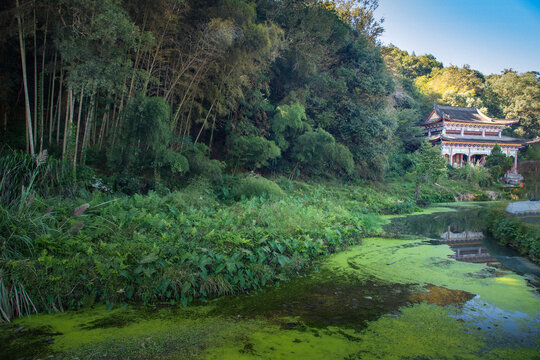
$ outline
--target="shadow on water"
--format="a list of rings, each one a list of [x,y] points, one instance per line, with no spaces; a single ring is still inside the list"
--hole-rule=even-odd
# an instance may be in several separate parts
[[[288,282],[278,287],[267,288],[256,294],[250,294],[233,297],[218,299],[219,305],[209,315],[225,315],[239,317],[255,317],[262,316],[277,321],[283,329],[300,329],[306,326],[317,328],[323,328],[329,326],[343,326],[349,328],[359,329],[364,328],[367,322],[375,320],[383,314],[396,311],[401,307],[411,302],[410,298],[418,291],[415,286],[408,284],[385,284],[348,278],[340,278],[332,274],[323,272]],[[291,322],[285,319],[296,319]]]

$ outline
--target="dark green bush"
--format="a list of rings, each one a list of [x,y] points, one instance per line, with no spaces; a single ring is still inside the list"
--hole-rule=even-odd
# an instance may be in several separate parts
[[[308,174],[317,176],[334,174],[337,175],[353,175],[355,162],[351,153],[348,148],[341,144],[337,143],[331,134],[319,128],[317,131],[310,131],[305,133],[298,137],[292,151],[293,158],[301,165],[302,170]]]
[[[195,153],[188,156],[189,168],[190,169],[189,174],[192,176],[201,176],[209,179],[213,181],[218,183],[222,181],[222,173],[224,168],[224,164],[218,160],[210,159],[205,155],[201,153]]]
[[[281,152],[277,145],[273,141],[257,136],[232,136],[229,142],[229,154],[231,164],[236,168],[244,168],[250,170],[257,169],[268,165],[268,161],[277,158],[281,156]]]
[[[449,175],[454,179],[466,181],[471,184],[478,185],[484,187],[491,185],[493,175],[488,168],[478,165],[472,165],[468,163],[463,166],[459,168],[454,169]]]

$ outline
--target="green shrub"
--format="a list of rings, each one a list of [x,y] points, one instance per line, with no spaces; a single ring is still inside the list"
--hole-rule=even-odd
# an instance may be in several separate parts
[[[273,141],[257,136],[232,136],[229,142],[229,155],[231,159],[231,164],[237,168],[243,168],[251,170],[257,169],[268,165],[268,161],[277,158],[281,156],[281,152],[279,148]]]
[[[224,166],[224,164],[218,160],[210,159],[203,154],[199,153],[195,153],[188,157],[189,166],[190,170],[190,175],[195,176],[202,176],[216,182],[220,182],[222,178],[222,174]]]
[[[354,168],[354,162],[353,157],[348,148],[341,144],[337,143],[331,134],[319,128],[317,131],[310,131],[299,136],[292,151],[293,157],[301,166],[306,173],[313,175],[325,175],[333,173],[339,175],[352,175]]]
[[[47,155],[46,151],[33,157],[25,153],[5,148],[0,150],[0,203],[6,205],[13,201],[18,203],[23,187],[43,196],[51,196],[61,194],[71,196],[77,194],[79,190],[86,188],[91,188],[96,182],[96,178],[94,170],[85,166],[79,166],[76,173],[70,163],[66,161],[59,160]]]
[[[241,180],[239,184],[234,189],[235,198],[239,199],[243,197],[248,198],[254,197],[265,196],[276,199],[282,198],[286,195],[281,188],[274,181],[267,179],[263,177],[255,176],[248,176]]]
[[[492,150],[490,155],[486,156],[486,162],[485,166],[488,168],[493,179],[497,181],[501,177],[509,170],[511,169],[513,164],[513,160],[511,157],[507,157],[502,151],[499,145],[495,145]]]
[[[453,179],[462,180],[466,181],[471,184],[478,185],[484,187],[491,185],[492,181],[492,174],[488,168],[478,165],[470,164],[468,163],[463,166],[452,171],[451,175]]]
[[[292,141],[299,135],[310,128],[306,122],[307,118],[304,106],[297,102],[288,105],[285,104],[278,106],[275,114],[271,120],[271,126],[275,142],[283,152],[288,150]]]

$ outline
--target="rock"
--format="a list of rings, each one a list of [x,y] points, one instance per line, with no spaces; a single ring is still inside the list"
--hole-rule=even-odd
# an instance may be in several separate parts
[[[84,223],[79,221],[71,228],[70,227],[70,232],[72,233],[76,233],[81,230],[84,226]]]
[[[540,213],[540,201],[520,201],[514,202],[509,204],[506,209],[507,212],[516,215],[523,215],[536,214]]]
[[[76,216],[80,216],[91,206],[87,203],[84,204],[80,206],[75,209],[74,210],[74,215]]]

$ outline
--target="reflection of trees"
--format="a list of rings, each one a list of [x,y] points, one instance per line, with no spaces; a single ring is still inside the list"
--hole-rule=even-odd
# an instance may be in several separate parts
[[[398,234],[421,235],[438,239],[441,234],[449,230],[455,233],[467,231],[482,231],[483,227],[483,223],[481,214],[484,209],[475,209],[462,211],[445,213],[439,213],[427,215],[417,215],[393,219],[390,224],[386,226],[386,231],[392,234]]]

